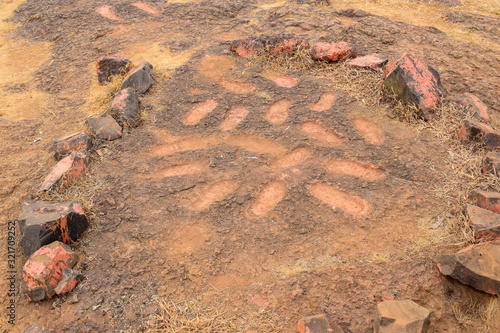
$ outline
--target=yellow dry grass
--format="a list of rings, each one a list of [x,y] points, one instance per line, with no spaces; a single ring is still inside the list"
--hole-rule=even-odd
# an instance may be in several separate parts
[[[0,62],[2,65],[0,68],[0,98],[2,101],[0,108],[0,118],[14,120],[36,118],[40,116],[40,110],[46,103],[48,98],[46,94],[36,90],[36,84],[33,74],[39,67],[44,62],[50,59],[51,53],[50,51],[51,43],[32,43],[25,40],[12,39],[7,36],[20,25],[16,23],[5,21],[12,16],[13,12],[24,0],[5,0],[0,3]],[[18,84],[24,84],[26,88],[16,93],[11,92],[4,88]]]
[[[151,333],[186,333],[190,332],[205,333],[216,333],[223,332],[227,333],[246,332],[258,332],[267,333],[283,332],[287,324],[281,316],[269,310],[261,309],[254,305],[248,302],[238,306],[228,301],[221,290],[211,290],[202,295],[188,300],[176,301],[166,299],[158,301],[158,309],[155,315],[150,318],[146,332]]]

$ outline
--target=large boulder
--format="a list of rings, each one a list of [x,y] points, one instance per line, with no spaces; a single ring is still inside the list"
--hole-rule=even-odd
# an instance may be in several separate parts
[[[110,81],[111,77],[115,75],[124,75],[129,71],[132,66],[131,60],[120,56],[104,56],[97,60],[96,68],[98,77],[99,84],[103,84]]]
[[[464,284],[468,285],[484,292],[494,295],[500,295],[500,240],[496,240],[488,242],[472,245],[462,250],[455,254],[442,256],[438,261],[438,268],[442,274],[453,278]]]
[[[92,141],[90,136],[83,131],[81,131],[59,139],[55,141],[53,145],[50,147],[49,152],[58,160],[66,156],[72,152],[77,151],[83,151],[87,152],[92,146]]]
[[[56,241],[39,249],[30,256],[23,268],[23,279],[24,283],[22,287],[23,292],[28,301],[39,301],[55,296],[55,289],[61,280],[62,276],[62,271],[66,268],[70,269],[76,264],[78,257],[76,253],[71,250],[68,246],[60,242]]]
[[[44,192],[49,190],[53,188],[58,185],[67,185],[87,170],[90,162],[90,158],[88,156],[83,150],[79,152],[73,152],[68,156],[62,159],[52,168],[51,172],[47,176],[38,190],[38,193]]]
[[[55,241],[59,241],[70,245],[72,241],[76,241],[89,225],[87,218],[81,206],[76,201],[62,202],[30,201],[22,203],[23,212],[19,218],[19,223],[22,234],[20,244],[23,253],[28,256],[43,246],[51,243]]]
[[[121,87],[122,90],[128,88],[132,88],[140,94],[144,94],[152,85],[154,82],[152,75],[153,66],[149,62],[143,61],[137,66],[131,70],[125,79]]]
[[[394,300],[388,300],[377,305],[377,309],[374,332],[377,333],[427,333],[430,322],[430,311],[409,300],[396,301]]]
[[[405,53],[398,58],[388,63],[385,69],[386,76],[384,83],[384,90],[395,93],[400,99],[408,103],[416,104],[422,112],[424,118],[428,120],[430,111],[445,95],[445,91],[441,84],[440,77],[438,72],[411,54]]]
[[[475,237],[477,239],[492,239],[500,237],[500,215],[485,209],[475,206],[471,205],[467,205],[464,209],[464,213],[469,219],[471,223],[471,227],[473,228]]]

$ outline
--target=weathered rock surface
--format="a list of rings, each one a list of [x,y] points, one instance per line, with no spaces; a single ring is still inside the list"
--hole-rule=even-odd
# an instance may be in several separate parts
[[[336,324],[331,324],[328,318],[324,313],[320,315],[310,316],[301,318],[298,322],[297,329],[297,333],[343,333],[343,330]]]
[[[478,121],[472,120],[465,120],[463,124],[459,130],[457,134],[458,138],[465,143],[476,142],[482,142],[487,150],[492,150],[500,146],[500,132],[495,131],[492,127],[488,125]]]
[[[51,329],[49,329],[37,324],[32,324],[23,331],[23,333],[55,333],[55,331]]]
[[[115,120],[111,115],[102,115],[104,116],[94,118],[90,118],[87,120],[87,124],[90,128],[93,134],[97,139],[111,141],[118,139],[122,136],[122,128]]]
[[[357,57],[357,53],[354,49],[351,44],[345,42],[331,43],[325,43],[321,42],[313,45],[311,51],[311,55],[314,60],[336,62],[341,61],[345,61],[348,59]]]
[[[268,39],[267,43],[270,47],[270,52],[273,54],[277,54],[282,52],[293,53],[300,49],[308,49],[309,45],[308,40],[304,37],[294,34],[284,33],[280,33],[282,34],[277,34],[272,36]]]
[[[92,141],[90,136],[83,131],[81,131],[70,135],[56,140],[49,150],[52,155],[58,160],[66,156],[72,152],[77,151],[83,151],[87,152],[92,146]]]
[[[462,283],[470,286],[487,293],[495,295],[500,295],[500,239],[494,241],[472,245],[452,255],[444,255],[438,261],[438,267],[442,274],[454,278]]]
[[[241,57],[248,57],[256,54],[265,48],[266,41],[264,38],[256,37],[250,37],[243,39],[235,40],[231,42],[231,51],[235,52]]]
[[[98,80],[99,84],[103,84],[110,81],[112,75],[123,75],[127,73],[130,69],[132,64],[130,60],[126,58],[119,56],[104,56],[97,60],[96,68],[98,76]]]
[[[62,274],[60,282],[59,282],[54,290],[56,294],[61,295],[61,294],[65,294],[73,290],[79,282],[83,279],[83,275],[79,272],[68,268],[64,268],[62,272]]]
[[[500,215],[479,207],[471,205],[467,205],[464,209],[464,213],[469,219],[472,225],[470,226],[474,229],[476,239],[480,239],[485,238],[492,239],[500,237]]]
[[[430,311],[424,308],[412,301],[408,300],[396,301],[390,300],[378,304],[374,332],[377,333],[427,333],[430,322]]]
[[[59,161],[53,168],[40,187],[37,192],[39,193],[44,192],[51,189],[60,184],[66,185],[86,171],[90,162],[90,159],[84,151],[74,152]]]
[[[347,61],[347,65],[353,68],[362,69],[366,69],[373,70],[378,72],[388,61],[388,59],[378,54],[374,53],[372,54],[355,58],[351,60]]]
[[[490,123],[490,119],[489,115],[488,108],[478,97],[472,94],[468,93],[464,93],[464,94],[456,96],[451,100],[464,107],[467,112],[473,117],[477,120],[482,121],[486,123]]]
[[[152,72],[153,66],[149,62],[143,61],[136,67],[132,69],[124,81],[121,87],[122,90],[128,88],[132,88],[140,94],[144,94],[152,85],[155,82],[152,76]]]
[[[20,245],[25,255],[30,255],[41,247],[55,241],[59,241],[68,244],[77,240],[80,235],[85,231],[88,226],[88,220],[82,208],[78,203],[73,201],[60,203],[55,202],[37,201],[27,201],[22,204],[23,212],[19,218],[19,223],[22,234],[20,242]]]
[[[398,58],[388,63],[385,69],[386,77],[384,83],[384,90],[395,93],[400,99],[408,103],[412,103],[418,106],[423,114],[424,118],[428,119],[430,110],[444,97],[445,91],[441,84],[440,77],[438,72],[411,54],[405,53]]]
[[[137,127],[140,123],[141,119],[139,108],[139,102],[136,96],[134,88],[127,88],[122,90],[117,94],[113,100],[110,110],[108,113],[115,118],[120,125],[125,126]]]
[[[70,249],[67,245],[56,241],[39,249],[34,253],[30,257],[23,267],[23,277],[24,283],[22,289],[28,301],[40,301],[44,299],[53,297],[55,293],[55,288],[61,280],[63,268],[72,268],[76,263],[78,259],[77,254]]]
[[[498,177],[500,173],[500,153],[496,152],[488,152],[483,158],[482,160],[481,171],[483,174],[488,173],[494,174]]]
[[[495,213],[500,214],[500,193],[496,192],[493,192],[478,190],[477,189],[471,192],[471,199],[475,202],[477,206],[486,209]]]

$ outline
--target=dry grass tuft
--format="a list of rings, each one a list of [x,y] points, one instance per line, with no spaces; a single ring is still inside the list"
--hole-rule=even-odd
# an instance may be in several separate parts
[[[124,80],[125,76],[117,75],[111,77],[111,81],[103,86],[97,84],[97,79],[93,80],[93,86],[89,90],[89,95],[85,104],[82,109],[85,115],[86,114],[88,118],[95,116],[99,116],[107,112],[109,108],[112,101],[117,93],[121,90],[121,86]]]
[[[485,298],[469,293],[464,302],[457,304],[452,307],[452,311],[454,316],[457,321],[457,327],[460,331],[465,332],[492,333],[500,332],[500,303],[496,297],[487,297]]]
[[[210,296],[210,300],[204,301],[203,296],[182,301],[162,300],[158,301],[158,309],[149,324],[146,332],[154,333],[158,332],[171,333],[196,332],[203,333],[236,332],[279,332],[283,331],[286,324],[280,316],[268,310],[263,310],[252,304],[246,303],[240,307],[236,306],[225,299],[222,294],[218,295],[216,291],[214,296],[211,295],[215,292],[209,292]]]

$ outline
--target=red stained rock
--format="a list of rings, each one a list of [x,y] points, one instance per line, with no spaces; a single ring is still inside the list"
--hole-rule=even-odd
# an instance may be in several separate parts
[[[249,37],[245,39],[235,40],[231,42],[231,51],[235,52],[241,57],[248,57],[256,54],[260,51],[263,50],[266,43],[265,39],[258,37]]]
[[[73,152],[61,160],[55,165],[38,190],[37,194],[38,193],[44,192],[58,185],[67,185],[73,180],[79,176],[87,170],[90,160],[86,153],[82,151],[79,152]]]
[[[473,120],[465,120],[463,124],[459,130],[457,134],[458,138],[465,143],[476,142],[482,142],[488,150],[492,150],[500,146],[500,132],[495,131],[489,125]]]
[[[52,146],[48,151],[58,160],[66,156],[72,152],[77,151],[88,151],[92,146],[92,141],[90,136],[83,131],[81,131],[70,135],[56,140]]]
[[[489,152],[483,157],[482,162],[481,171],[483,174],[488,173],[494,174],[498,177],[500,173],[500,153],[496,152]]]
[[[395,93],[400,99],[408,103],[412,103],[418,106],[422,112],[425,119],[428,119],[430,110],[444,97],[445,91],[441,84],[439,74],[431,67],[427,65],[417,58],[410,54],[405,53],[395,60],[389,62],[385,68],[386,78],[384,82],[384,86],[385,90]]]
[[[466,205],[464,210],[464,214],[468,217],[471,223],[471,227],[473,228],[476,239],[494,239],[500,236],[500,214],[497,214],[485,209],[471,205]]]
[[[491,192],[479,190],[474,190],[471,194],[471,199],[476,202],[476,205],[482,208],[486,209],[495,213],[500,213],[500,193],[496,192]]]
[[[396,301],[392,300],[388,300],[377,305],[377,310],[374,331],[376,333],[394,332],[403,333],[424,333],[428,331],[430,320],[430,311],[409,300]]]
[[[311,55],[314,60],[336,62],[341,61],[345,61],[348,59],[357,57],[357,52],[353,48],[351,44],[345,42],[331,43],[327,43],[321,42],[313,45],[311,51]]]
[[[300,49],[309,49],[309,44],[306,38],[295,34],[287,34],[283,33],[281,34],[277,34],[270,37],[267,44],[271,47],[271,54],[277,54],[283,52],[293,53]]]
[[[29,257],[23,268],[23,277],[24,283],[22,289],[28,301],[40,301],[44,299],[53,297],[55,293],[55,288],[61,280],[63,268],[72,268],[78,260],[77,254],[70,249],[67,245],[56,241],[39,249]]]
[[[69,292],[73,290],[79,282],[83,279],[83,275],[79,272],[68,268],[64,268],[62,272],[62,276],[60,281],[57,285],[55,289],[55,293],[59,295],[68,293]]]
[[[32,324],[23,331],[23,333],[55,333],[55,331],[51,329],[49,329],[37,324]]]
[[[132,65],[131,61],[129,59],[119,56],[105,56],[98,59],[96,66],[98,77],[98,81],[101,85],[111,80],[111,76],[116,75],[125,75],[130,69]]]
[[[136,67],[132,69],[124,81],[121,87],[122,90],[128,88],[132,88],[140,94],[144,94],[152,85],[154,82],[152,75],[152,71],[153,67],[149,62],[143,61]]]
[[[115,97],[113,101],[109,112],[108,113],[116,119],[118,123],[124,126],[127,125],[133,127],[137,127],[140,123],[141,119],[139,109],[139,102],[136,96],[135,92],[133,88],[127,88],[120,91]]]
[[[500,240],[472,245],[464,249],[453,255],[444,255],[438,261],[438,268],[442,274],[453,278],[464,284],[468,285],[484,292],[494,295],[500,295]]]
[[[22,203],[23,212],[19,218],[19,223],[22,234],[20,242],[20,245],[25,255],[30,255],[41,247],[55,241],[59,241],[70,245],[72,241],[76,241],[89,225],[87,218],[82,208],[78,203],[73,201],[60,203],[40,201],[35,202],[30,200]]]
[[[378,54],[374,53],[374,54],[356,58],[347,62],[347,65],[353,68],[362,69],[372,70],[378,72],[388,61],[388,59]]]
[[[324,314],[319,315],[304,317],[298,321],[297,330],[298,333],[343,333],[343,330],[336,324],[331,325],[326,315]]]
[[[86,123],[90,127],[91,131],[96,138],[102,140],[112,141],[118,139],[122,136],[122,127],[116,122],[112,116],[108,115],[104,115],[96,118],[89,118]]]
[[[476,96],[472,94],[468,93],[463,94],[455,97],[451,100],[458,104],[462,105],[465,109],[470,115],[478,120],[482,121],[486,123],[490,123],[490,119],[488,111],[488,107]]]

